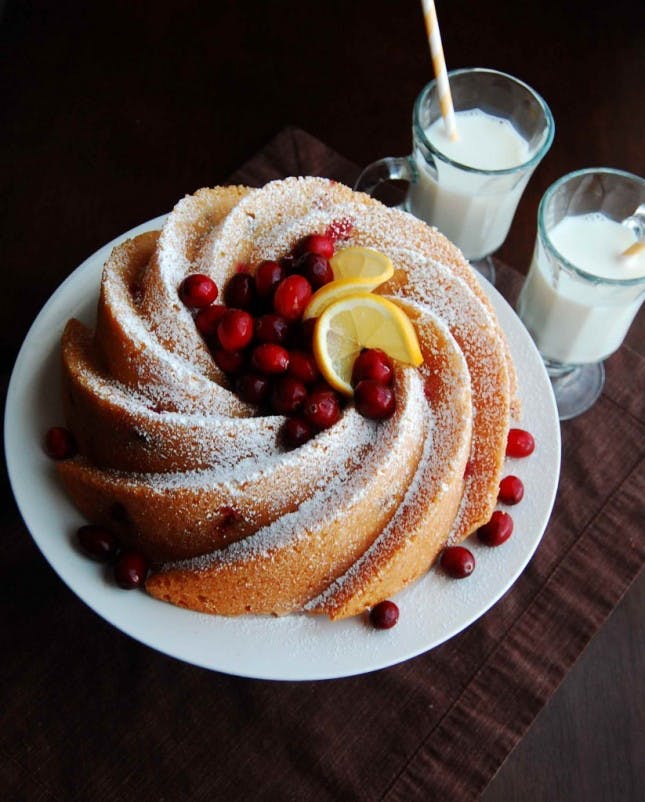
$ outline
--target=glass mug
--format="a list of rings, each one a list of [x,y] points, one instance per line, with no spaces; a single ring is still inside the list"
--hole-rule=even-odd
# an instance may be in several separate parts
[[[410,183],[403,208],[440,229],[485,275],[493,260],[487,259],[505,240],[522,193],[534,169],[548,150],[554,138],[554,119],[544,100],[528,86],[512,76],[491,69],[473,68],[456,70],[448,74],[461,146],[456,155],[446,134],[442,118],[436,80],[429,83],[422,91],[415,102],[412,121],[413,153],[407,157],[387,157],[372,163],[359,176],[355,189],[372,195],[383,181],[404,180]]]
[[[604,383],[603,361],[619,348],[642,303],[645,292],[645,254],[636,244],[645,240],[645,180],[629,173],[607,168],[592,168],[568,174],[553,184],[543,196],[538,211],[538,230],[532,262],[517,303],[518,314],[536,343],[551,379],[561,420],[566,420],[584,412],[597,400]]]

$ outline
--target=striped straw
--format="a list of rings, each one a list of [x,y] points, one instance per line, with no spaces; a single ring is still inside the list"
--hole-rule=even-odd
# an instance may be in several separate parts
[[[621,256],[626,258],[635,256],[641,254],[645,254],[645,241],[638,241],[631,244],[628,248],[621,252]]]
[[[422,6],[434,71],[436,79],[441,112],[450,140],[458,140],[458,135],[446,65],[434,0],[422,0]]]

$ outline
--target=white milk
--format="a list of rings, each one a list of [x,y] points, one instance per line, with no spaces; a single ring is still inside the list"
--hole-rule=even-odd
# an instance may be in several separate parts
[[[435,226],[459,247],[468,259],[479,259],[495,251],[505,240],[521,195],[532,170],[520,170],[502,176],[468,172],[437,159],[437,177],[432,174],[421,152],[417,151],[414,155],[419,178],[409,186],[408,207],[412,213]],[[459,138],[455,142],[448,138],[442,118],[435,121],[425,133],[434,148],[454,162],[468,167],[489,171],[518,168],[532,157],[529,145],[508,120],[475,109],[455,113]]]
[[[604,283],[596,284],[579,278],[554,264],[538,237],[531,267],[518,302],[520,316],[530,332],[541,354],[549,360],[565,364],[581,364],[602,361],[620,346],[642,301],[644,285],[632,287],[617,287]],[[554,247],[569,263],[594,276],[611,279],[645,278],[645,260],[642,254],[626,258],[619,255],[637,239],[632,230],[600,213],[565,217],[549,231],[549,237]]]

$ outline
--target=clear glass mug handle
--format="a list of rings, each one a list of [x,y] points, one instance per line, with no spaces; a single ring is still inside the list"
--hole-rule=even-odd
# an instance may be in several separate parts
[[[361,173],[354,186],[355,190],[371,195],[385,182],[396,180],[406,181],[412,183],[416,181],[417,176],[415,167],[411,157],[385,157],[370,164]]]

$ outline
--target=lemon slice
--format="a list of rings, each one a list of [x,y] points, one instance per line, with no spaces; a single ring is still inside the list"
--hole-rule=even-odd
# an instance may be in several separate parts
[[[339,251],[331,258],[330,262],[335,280],[353,279],[364,283],[366,290],[375,287],[389,279],[394,274],[394,268],[389,257],[377,250],[359,246],[352,246]]]
[[[314,331],[313,350],[318,366],[327,382],[337,390],[347,395],[353,395],[351,378],[354,362],[363,348],[380,348],[393,359],[417,367],[423,360],[414,328],[410,320],[400,307],[383,297],[367,292],[356,292],[336,300],[327,307],[318,318]]]
[[[394,274],[394,268],[390,259],[384,254],[375,250],[357,246],[347,248],[337,252],[330,262],[334,276],[334,280],[320,288],[312,297],[304,312],[303,318],[306,319],[319,316],[330,304],[346,296],[358,292],[372,290],[389,279]]]

